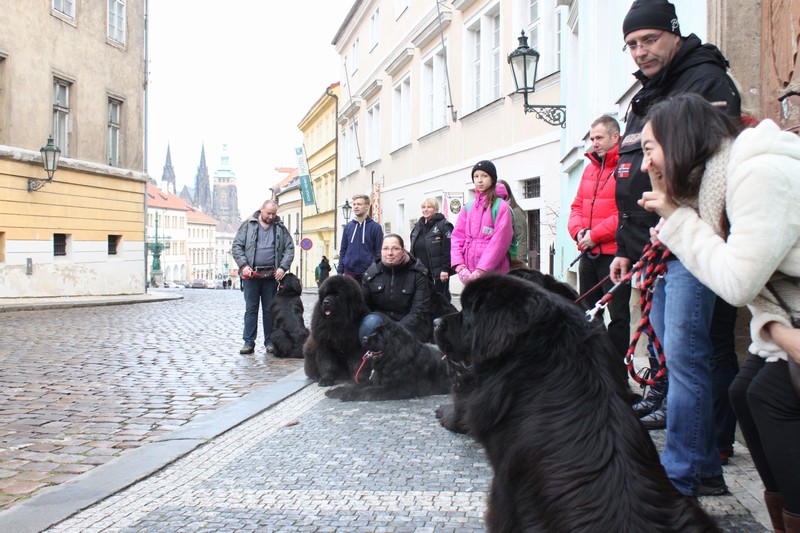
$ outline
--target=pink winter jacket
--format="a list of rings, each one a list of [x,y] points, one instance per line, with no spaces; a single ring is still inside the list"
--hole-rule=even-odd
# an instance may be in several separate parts
[[[506,201],[500,200],[497,212],[497,220],[493,223],[491,206],[484,208],[484,196],[478,193],[474,202],[470,209],[463,209],[459,216],[451,237],[451,266],[455,267],[463,263],[471,273],[478,269],[487,272],[491,271],[505,273],[509,271],[509,259],[508,252],[513,236],[513,220],[510,207]],[[496,187],[501,188],[502,183]],[[501,191],[497,190],[498,196]]]

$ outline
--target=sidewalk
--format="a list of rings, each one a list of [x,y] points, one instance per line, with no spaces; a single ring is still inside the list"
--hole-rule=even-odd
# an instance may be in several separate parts
[[[132,304],[141,303],[148,303],[173,300],[184,298],[178,290],[171,291],[163,290],[152,291],[142,294],[124,295],[86,296],[39,298],[0,298],[0,312],[24,311],[50,309],[58,309]]]
[[[323,388],[310,385],[300,370],[281,381],[256,392],[184,429],[136,450],[89,473],[0,514],[0,530],[25,532],[46,529],[57,532],[144,531],[483,531],[482,515],[492,472],[479,445],[470,438],[441,429],[432,411],[447,398],[442,396],[391,402],[341,402],[325,398]],[[762,487],[746,449],[737,442],[735,455],[724,469],[731,495],[701,498],[701,503],[727,532],[768,531],[768,518],[761,502]],[[659,448],[663,445],[663,432],[651,432]],[[230,414],[243,403],[249,404],[237,417]]]

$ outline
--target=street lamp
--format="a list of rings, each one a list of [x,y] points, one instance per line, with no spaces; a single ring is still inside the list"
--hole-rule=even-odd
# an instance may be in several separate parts
[[[47,145],[39,149],[42,157],[42,163],[48,177],[45,179],[40,179],[28,178],[28,192],[32,192],[38,190],[47,183],[52,181],[54,173],[57,169],[60,157],[61,150],[55,145],[51,134],[48,138]]]
[[[344,217],[345,221],[346,222],[350,220],[352,209],[351,205],[350,205],[348,200],[347,199],[341,208],[343,217]]]
[[[294,238],[295,244],[299,244],[301,234],[300,236],[300,233],[299,228],[296,228],[296,229],[294,233]]]
[[[524,107],[525,113],[533,112],[535,116],[551,125],[558,125],[565,129],[566,125],[566,106],[560,105],[532,105],[528,103],[528,95],[535,93],[535,85],[540,55],[536,50],[528,46],[528,40],[523,29],[518,40],[520,45],[508,55],[508,62],[511,66],[517,93],[522,93],[524,97]]]

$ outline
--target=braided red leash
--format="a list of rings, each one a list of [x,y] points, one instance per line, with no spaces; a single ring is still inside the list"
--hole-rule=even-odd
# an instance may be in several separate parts
[[[361,364],[358,369],[355,375],[354,379],[356,384],[360,384],[359,379],[359,375],[366,363],[370,359],[376,359],[382,356],[383,352],[368,351],[363,355]]]
[[[670,256],[669,250],[660,248],[660,242],[645,246],[641,259],[635,263],[627,274],[616,284],[596,303],[594,308],[587,310],[586,314],[590,321],[594,320],[597,314],[607,306],[617,288],[630,281],[637,272],[642,271],[640,304],[641,310],[641,318],[632,339],[624,360],[630,375],[638,384],[654,385],[663,377],[667,370],[662,346],[653,329],[649,319],[655,285],[659,276],[663,276],[667,272],[666,258]],[[652,341],[659,360],[659,368],[655,375],[650,374],[645,378],[636,373],[633,364],[633,355],[637,344],[642,332],[645,332]]]

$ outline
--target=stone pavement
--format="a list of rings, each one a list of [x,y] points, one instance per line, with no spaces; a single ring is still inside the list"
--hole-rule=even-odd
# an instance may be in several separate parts
[[[242,295],[235,291],[186,290],[183,300],[135,306],[0,313],[0,471],[0,491],[25,483],[44,485],[20,494],[32,497],[0,513],[0,531],[309,531],[481,531],[485,497],[492,475],[479,446],[468,437],[451,434],[440,427],[432,413],[444,396],[394,402],[344,403],[328,399],[316,385],[307,385],[298,361],[278,361],[260,352],[253,356],[238,356]],[[767,531],[768,519],[761,500],[761,485],[745,447],[737,442],[735,455],[724,471],[732,495],[700,499],[706,510],[717,518],[725,531]],[[657,445],[663,445],[663,432],[651,432]],[[308,316],[314,295],[304,295]]]
[[[402,401],[344,403],[324,397],[322,389],[312,384],[248,421],[200,447],[158,473],[49,528],[52,532],[292,531],[409,531],[422,532],[483,531],[482,516],[492,472],[480,447],[469,437],[453,434],[440,427],[432,412],[446,397],[441,396]],[[761,486],[745,448],[736,444],[736,454],[724,471],[732,493],[726,496],[701,498],[701,503],[726,532],[768,532],[760,499]],[[653,432],[654,440],[663,446],[663,432]]]
[[[47,489],[75,478],[143,444],[157,440],[197,418],[281,378],[302,367],[301,360],[281,360],[266,356],[262,345],[254,355],[240,356],[243,303],[242,292],[230,290],[152,290],[146,296],[122,297],[0,300],[0,509],[8,508]],[[303,295],[309,316],[315,294]],[[115,305],[143,302],[147,305]]]

